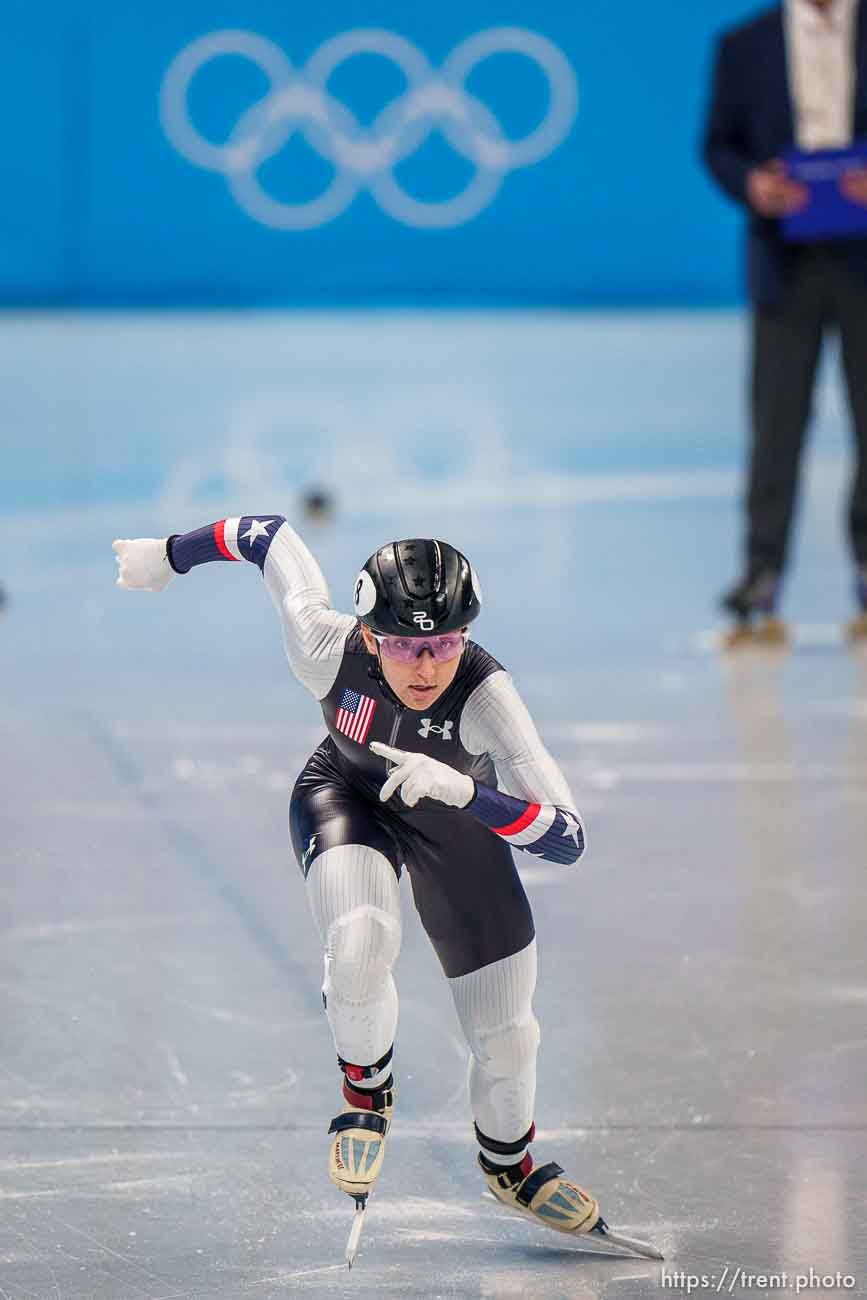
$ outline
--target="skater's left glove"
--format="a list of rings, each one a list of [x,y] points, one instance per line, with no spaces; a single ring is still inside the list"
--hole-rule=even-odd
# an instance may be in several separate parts
[[[379,742],[372,742],[370,746],[371,751],[397,765],[385,781],[380,791],[380,801],[387,802],[399,787],[403,803],[414,808],[420,799],[427,797],[457,808],[465,808],[475,796],[475,784],[472,778],[427,755],[407,752]]]

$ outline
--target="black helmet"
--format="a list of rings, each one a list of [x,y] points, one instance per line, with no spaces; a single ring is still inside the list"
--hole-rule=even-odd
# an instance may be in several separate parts
[[[460,629],[475,619],[480,611],[481,596],[478,581],[467,557],[448,544],[434,539],[411,539],[385,544],[371,556],[359,574],[354,590],[355,614],[371,629],[386,635],[417,636],[446,633]]]

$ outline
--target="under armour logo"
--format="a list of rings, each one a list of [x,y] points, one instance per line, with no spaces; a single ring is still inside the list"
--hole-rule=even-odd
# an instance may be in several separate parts
[[[452,738],[451,733],[454,724],[452,720],[447,720],[442,726],[434,725],[431,718],[423,718],[418,733],[422,738],[427,739],[431,733],[438,735],[444,740],[448,742]]]
[[[306,871],[308,862],[314,850],[318,838],[318,834],[313,834],[310,839],[307,848],[302,856],[302,869]]]

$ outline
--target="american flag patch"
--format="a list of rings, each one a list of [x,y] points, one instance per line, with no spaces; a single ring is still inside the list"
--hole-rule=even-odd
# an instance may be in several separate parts
[[[361,743],[365,742],[371,726],[377,703],[373,698],[350,689],[345,689],[337,710],[336,719],[337,730],[346,735],[352,740]]]

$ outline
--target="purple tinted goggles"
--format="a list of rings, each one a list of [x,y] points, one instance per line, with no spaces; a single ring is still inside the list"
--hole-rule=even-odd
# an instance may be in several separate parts
[[[440,662],[446,662],[459,656],[463,651],[466,636],[465,632],[455,632],[429,637],[404,637],[383,635],[373,632],[372,634],[381,647],[383,653],[387,658],[403,663],[411,663],[426,650],[430,651],[434,660]]]

